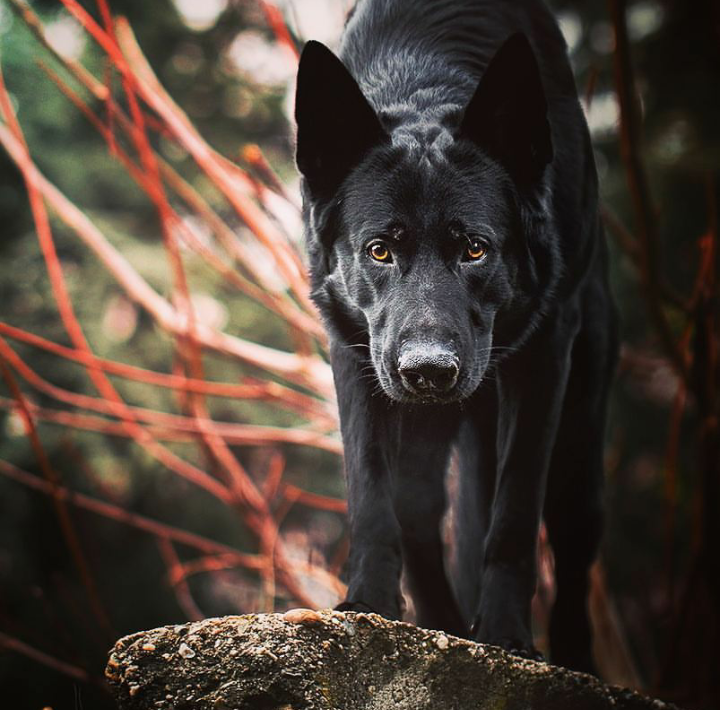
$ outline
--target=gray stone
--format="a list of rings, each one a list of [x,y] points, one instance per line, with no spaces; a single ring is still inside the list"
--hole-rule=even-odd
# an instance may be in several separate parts
[[[606,686],[592,677],[542,663],[516,658],[497,648],[474,643],[370,614],[330,612],[293,611],[283,614],[233,616],[153,629],[120,639],[110,654],[106,674],[121,710],[458,710],[667,710],[672,707],[623,689]]]

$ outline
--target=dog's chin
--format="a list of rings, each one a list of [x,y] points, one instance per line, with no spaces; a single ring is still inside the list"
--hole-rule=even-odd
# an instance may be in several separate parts
[[[387,397],[394,402],[401,404],[421,406],[433,406],[458,404],[465,400],[475,391],[476,387],[471,388],[458,386],[447,392],[430,392],[421,394],[409,390],[404,387],[401,382],[382,378],[380,382],[382,390]]]

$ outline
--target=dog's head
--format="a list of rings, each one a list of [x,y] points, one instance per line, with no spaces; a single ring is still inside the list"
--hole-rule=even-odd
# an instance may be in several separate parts
[[[301,59],[296,96],[297,164],[303,176],[304,208],[315,296],[332,328],[350,345],[368,345],[377,378],[388,397],[398,401],[447,402],[465,399],[478,387],[493,355],[508,338],[500,335],[519,327],[518,314],[529,310],[536,275],[528,231],[541,222],[541,184],[552,150],[545,97],[535,56],[525,36],[515,34],[497,51],[468,104],[438,111],[437,99],[419,97],[377,114],[341,61],[319,42],[307,43]]]

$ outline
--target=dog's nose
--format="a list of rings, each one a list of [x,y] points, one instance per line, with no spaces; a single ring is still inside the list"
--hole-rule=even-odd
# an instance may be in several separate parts
[[[398,361],[398,371],[403,385],[408,391],[417,394],[445,393],[451,390],[457,382],[459,371],[458,357],[444,346],[428,345],[417,345],[419,346],[404,347]]]

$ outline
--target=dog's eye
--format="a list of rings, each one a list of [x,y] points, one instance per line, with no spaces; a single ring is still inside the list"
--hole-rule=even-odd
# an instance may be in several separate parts
[[[379,262],[388,263],[392,262],[392,256],[390,251],[385,243],[381,241],[375,241],[368,246],[367,251],[370,257]]]
[[[487,246],[482,240],[475,238],[471,238],[468,242],[465,253],[465,259],[468,261],[477,261],[483,259],[487,253]]]

